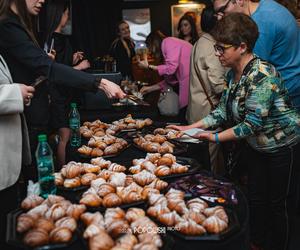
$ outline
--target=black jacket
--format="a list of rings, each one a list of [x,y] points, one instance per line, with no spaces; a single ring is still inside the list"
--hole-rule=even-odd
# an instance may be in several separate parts
[[[50,84],[59,84],[89,91],[97,91],[96,80],[95,76],[79,71],[67,66],[52,61],[44,51],[33,42],[16,15],[12,15],[0,21],[0,52],[6,61],[12,74],[13,81],[17,83],[23,83],[29,85],[39,76],[42,75],[47,77]],[[34,97],[30,106],[25,108],[25,114],[29,128],[32,127],[45,127],[48,125],[49,113],[49,106],[48,89],[46,84],[42,84],[37,87]]]

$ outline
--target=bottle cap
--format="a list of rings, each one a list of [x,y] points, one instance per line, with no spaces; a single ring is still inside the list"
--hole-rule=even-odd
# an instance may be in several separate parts
[[[41,142],[46,142],[47,140],[47,135],[45,134],[42,134],[38,135],[38,141]]]
[[[72,103],[70,104],[71,108],[76,108],[77,106],[77,104],[76,103]]]

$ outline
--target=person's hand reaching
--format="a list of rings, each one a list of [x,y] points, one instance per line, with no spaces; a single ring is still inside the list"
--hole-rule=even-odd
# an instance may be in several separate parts
[[[122,90],[119,85],[116,84],[106,79],[101,79],[101,81],[99,85],[99,89],[103,90],[109,99],[110,98],[118,98],[120,99],[125,98],[126,95]]]
[[[29,105],[30,103],[32,98],[33,98],[35,90],[34,87],[25,85],[26,84],[19,84],[19,85],[23,99],[23,101],[25,105]]]

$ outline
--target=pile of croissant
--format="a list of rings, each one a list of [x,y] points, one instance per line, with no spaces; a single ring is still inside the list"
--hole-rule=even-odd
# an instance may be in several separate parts
[[[157,135],[157,134],[165,136],[168,139],[175,139],[182,136],[183,134],[183,132],[168,128],[158,128],[153,131],[154,136],[155,135]]]
[[[159,179],[154,175],[146,171],[143,174],[142,172],[134,175],[127,175],[123,173],[117,172],[112,172],[108,170],[102,170],[97,179],[91,181],[91,186],[82,196],[80,203],[90,207],[97,207],[101,206],[106,207],[114,207],[139,201],[147,199],[150,193],[154,193],[159,194],[159,191],[165,189],[169,185],[165,182]]]
[[[152,134],[148,134],[143,137],[144,136],[139,136],[138,138],[134,138],[134,143],[147,152],[154,153],[163,153],[161,154],[169,153],[173,153],[175,145],[167,141],[167,139],[165,136],[158,134],[154,135]]]
[[[148,153],[145,158],[138,159],[134,159],[132,162],[133,166],[129,168],[129,171],[134,174],[138,173],[144,170],[145,170],[157,176],[157,177],[166,176],[174,174],[179,174],[184,173],[188,171],[188,167],[184,165],[182,165],[176,162],[176,157],[173,155],[169,153],[162,155],[159,153]]]
[[[61,171],[54,174],[55,178],[55,184],[58,186],[63,186],[67,188],[73,188],[81,186],[90,186],[92,181],[103,176],[102,171],[105,170],[109,173],[118,172],[125,172],[126,168],[125,166],[114,163],[106,160],[101,157],[91,159],[91,164],[87,163],[81,163],[72,161],[62,167]]]
[[[229,221],[226,212],[222,206],[208,207],[207,203],[199,198],[192,199],[185,202],[183,192],[175,189],[170,189],[165,195],[159,194],[149,194],[148,201],[150,205],[147,211],[147,214],[155,218],[165,225],[175,227],[176,230],[186,235],[201,235],[207,233],[218,234],[228,228]]]
[[[51,244],[65,243],[70,242],[77,227],[77,220],[80,218],[81,214],[85,212],[87,206],[74,204],[60,196],[53,195],[49,195],[47,199],[44,199],[36,195],[31,195],[24,199],[21,204],[21,208],[27,211],[26,213],[22,213],[17,219],[17,232],[23,235],[23,241],[26,246],[34,247]]]
[[[78,152],[84,155],[93,157],[97,157],[109,155],[113,155],[118,153],[128,146],[128,144],[126,140],[112,136],[113,135],[105,135],[100,137],[94,136],[92,136],[88,142],[88,146],[84,145],[82,147],[78,148]]]
[[[122,250],[120,249],[126,250],[130,249],[137,250],[143,249],[156,250],[162,246],[162,241],[158,233],[158,228],[155,223],[148,218],[143,210],[138,208],[131,208],[126,212],[120,208],[108,208],[103,216],[100,212],[92,213],[87,212],[81,215],[81,219],[86,227],[83,236],[88,242],[90,250]]]
[[[80,132],[83,137],[87,138],[91,138],[93,135],[96,136],[100,137],[105,135],[106,134],[106,130],[110,127],[110,124],[103,123],[102,121],[98,120],[97,120],[93,122],[85,122],[84,121],[83,126],[80,127]]]

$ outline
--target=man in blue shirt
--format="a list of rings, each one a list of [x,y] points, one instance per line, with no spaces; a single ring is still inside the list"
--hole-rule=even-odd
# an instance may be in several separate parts
[[[259,32],[259,36],[253,52],[261,58],[273,64],[280,73],[285,82],[289,95],[294,107],[300,112],[300,30],[295,19],[287,9],[273,0],[262,0],[258,1],[244,0],[214,0],[214,8],[218,17],[230,12],[240,12],[245,14],[251,16],[258,26]]]

